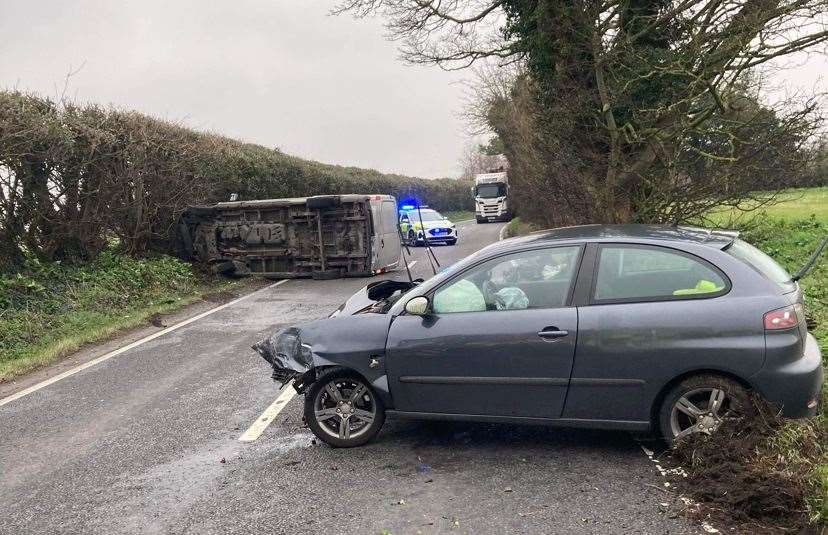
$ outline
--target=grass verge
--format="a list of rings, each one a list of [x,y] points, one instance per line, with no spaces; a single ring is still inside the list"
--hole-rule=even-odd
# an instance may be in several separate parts
[[[514,217],[507,225],[504,234],[504,238],[507,238],[525,235],[540,229],[541,228],[532,223],[524,221],[519,217]]]
[[[446,212],[441,212],[445,217],[452,222],[456,222],[475,219],[475,214],[471,211],[450,211]]]
[[[239,286],[238,282],[207,278],[196,272],[190,264],[165,256],[137,260],[108,250],[88,264],[69,268],[58,263],[41,263],[31,258],[20,274],[0,276],[0,383],[60,359],[85,344],[103,340],[120,331],[144,324],[153,316],[171,312],[195,301],[209,293]]]

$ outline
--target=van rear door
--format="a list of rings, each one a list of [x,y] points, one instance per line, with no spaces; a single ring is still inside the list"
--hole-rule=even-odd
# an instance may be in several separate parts
[[[389,196],[378,199],[371,199],[370,203],[373,222],[372,249],[374,251],[372,255],[373,263],[371,267],[372,271],[395,268],[398,264],[401,252],[401,247],[397,230],[398,218],[395,199]]]
[[[381,206],[383,238],[381,242],[383,263],[378,268],[392,269],[397,267],[401,254],[401,246],[398,231],[398,215],[395,198],[391,197],[387,200],[383,200]]]

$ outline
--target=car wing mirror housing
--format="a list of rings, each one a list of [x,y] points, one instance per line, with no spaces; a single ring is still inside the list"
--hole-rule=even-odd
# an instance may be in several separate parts
[[[411,299],[407,302],[405,306],[405,310],[408,314],[420,316],[424,316],[428,314],[429,310],[429,301],[427,297],[423,296],[418,296]]]

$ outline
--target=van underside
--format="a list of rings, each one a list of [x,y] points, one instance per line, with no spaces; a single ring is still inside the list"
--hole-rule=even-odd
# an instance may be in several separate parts
[[[368,195],[331,195],[305,198],[230,202],[219,203],[215,205],[190,207],[180,218],[176,231],[178,255],[183,259],[199,261],[210,266],[212,272],[238,276],[254,274],[274,278],[306,277],[323,278],[372,276],[371,238],[373,229]]]

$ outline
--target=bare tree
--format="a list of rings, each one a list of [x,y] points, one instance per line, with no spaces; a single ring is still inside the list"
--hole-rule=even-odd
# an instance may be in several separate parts
[[[415,63],[432,63],[448,69],[465,67],[483,60],[526,67],[506,93],[503,83],[484,83],[474,117],[486,116],[487,122],[503,139],[512,162],[515,184],[535,185],[535,194],[525,196],[538,202],[538,192],[547,191],[558,205],[553,220],[630,221],[682,221],[699,216],[713,203],[740,204],[757,189],[774,190],[784,185],[779,176],[773,182],[767,169],[796,175],[804,164],[799,150],[820,124],[817,102],[767,104],[762,101],[754,71],[774,60],[802,52],[820,50],[828,40],[828,0],[578,0],[571,2],[544,0],[346,0],[335,11],[365,16],[377,12],[386,18],[389,37],[400,41],[403,59]]]

